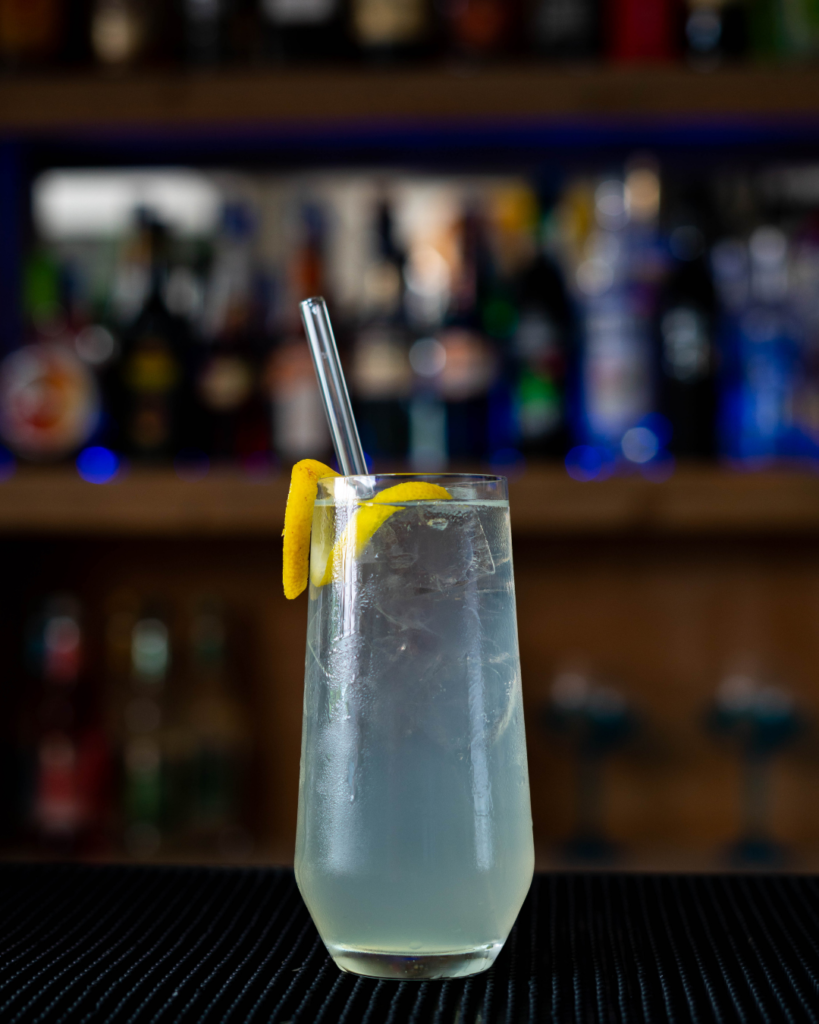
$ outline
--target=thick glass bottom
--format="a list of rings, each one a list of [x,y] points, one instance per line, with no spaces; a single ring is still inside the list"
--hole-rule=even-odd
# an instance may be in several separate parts
[[[345,972],[381,980],[428,980],[462,978],[483,972],[491,966],[503,946],[502,941],[466,950],[443,953],[402,953],[355,949],[328,944],[328,950],[338,967]]]

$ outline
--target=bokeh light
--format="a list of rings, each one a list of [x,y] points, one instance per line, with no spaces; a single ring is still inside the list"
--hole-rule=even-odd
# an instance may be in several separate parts
[[[76,464],[80,476],[87,482],[95,484],[105,484],[115,479],[120,470],[120,460],[117,454],[107,448],[100,446],[91,446],[82,450],[77,457]]]

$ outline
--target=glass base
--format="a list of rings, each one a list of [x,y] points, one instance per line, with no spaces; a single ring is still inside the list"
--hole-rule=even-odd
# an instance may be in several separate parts
[[[375,979],[404,981],[408,980],[427,981],[425,980],[464,978],[485,971],[492,965],[503,946],[502,941],[471,949],[447,953],[400,953],[353,949],[329,944],[328,951],[339,968],[345,972]]]

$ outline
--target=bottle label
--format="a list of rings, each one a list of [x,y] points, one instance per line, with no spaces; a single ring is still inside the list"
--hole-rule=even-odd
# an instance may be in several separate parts
[[[661,322],[662,346],[664,367],[667,374],[674,379],[683,382],[689,382],[700,379],[708,373],[710,367],[709,350],[709,339],[707,323],[702,313],[690,307],[681,306],[670,310],[664,315]]]
[[[276,448],[286,458],[303,458],[325,450],[330,442],[323,405],[309,351],[302,338],[298,338],[284,343],[272,353],[267,371],[267,381],[272,401],[273,434]]]
[[[198,381],[198,390],[206,407],[218,413],[230,412],[240,408],[252,393],[254,380],[251,368],[246,361],[237,356],[215,356],[206,364]]]
[[[27,345],[11,354],[0,365],[0,432],[10,448],[24,456],[44,458],[64,455],[81,446],[91,435],[96,427],[100,412],[98,387],[92,374],[67,346],[54,343]]]
[[[546,437],[560,426],[562,415],[562,405],[560,393],[553,379],[530,369],[525,369],[519,382],[517,401],[518,424],[521,436],[527,440]]]
[[[406,348],[401,337],[388,329],[373,328],[358,337],[352,368],[352,386],[357,397],[369,400],[385,400],[404,397],[411,391],[411,372]]]
[[[124,372],[125,383],[134,391],[143,394],[166,394],[176,385],[179,375],[178,366],[161,338],[145,338],[139,343],[139,347],[128,360]]]
[[[584,385],[587,418],[593,435],[608,443],[618,444],[624,432],[651,411],[651,391],[650,348],[641,328],[640,319],[623,310],[598,310],[587,319],[587,348],[584,371]]]
[[[374,47],[398,45],[416,42],[422,37],[425,29],[425,11],[424,0],[357,0],[353,9],[353,22],[356,36],[361,45]]]
[[[59,684],[71,684],[77,681],[80,669],[81,641],[81,632],[76,619],[69,615],[55,615],[47,620],[43,634],[44,654],[43,675],[48,681]]]
[[[132,4],[109,3],[100,3],[93,16],[91,27],[91,41],[96,56],[101,63],[111,65],[120,65],[128,63],[136,58],[142,49],[146,35],[146,27],[140,9]]]
[[[464,401],[480,397],[489,391],[497,375],[497,363],[495,354],[486,339],[473,331],[452,327],[441,334],[439,340],[445,351],[445,361],[438,380],[438,392],[449,401]]]
[[[70,834],[75,832],[82,823],[82,809],[77,780],[76,766],[77,762],[75,746],[68,737],[60,733],[55,733],[43,738],[38,750],[38,779],[35,810],[35,817],[39,826],[46,834]]]

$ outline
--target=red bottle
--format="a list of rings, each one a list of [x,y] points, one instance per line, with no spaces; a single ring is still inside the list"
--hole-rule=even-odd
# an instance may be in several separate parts
[[[619,63],[647,63],[668,61],[677,57],[677,45],[681,15],[678,6],[678,0],[608,0],[606,15],[607,53],[612,60]]]

